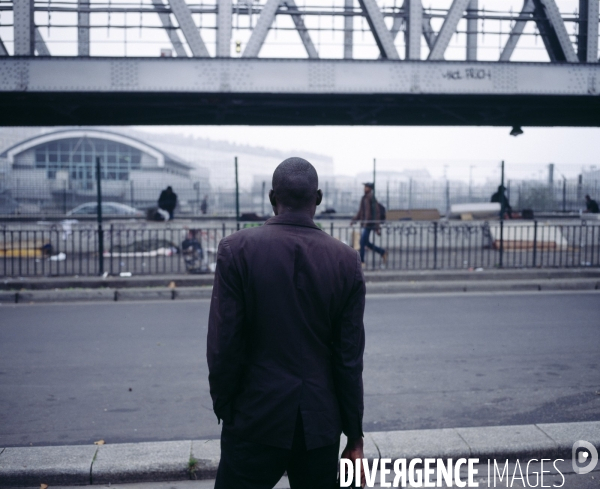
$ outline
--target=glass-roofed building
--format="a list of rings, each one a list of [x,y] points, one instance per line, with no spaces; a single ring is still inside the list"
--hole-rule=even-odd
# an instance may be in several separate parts
[[[136,138],[114,132],[95,129],[65,129],[38,135],[19,142],[6,149],[0,155],[5,168],[2,186],[20,199],[37,203],[44,207],[45,202],[68,201],[70,206],[91,200],[95,194],[96,170],[96,159],[100,159],[103,193],[106,199],[125,202],[133,201],[135,190],[149,192],[148,200],[156,199],[156,192],[168,185],[178,188],[193,186],[190,171],[192,167],[179,158]],[[201,186],[208,187],[208,179]]]

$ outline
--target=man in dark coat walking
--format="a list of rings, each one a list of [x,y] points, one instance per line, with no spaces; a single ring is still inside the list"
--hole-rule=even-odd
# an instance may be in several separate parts
[[[177,205],[177,194],[174,193],[172,187],[168,186],[165,190],[162,191],[159,197],[158,203],[158,207],[164,211],[168,212],[169,216],[169,220],[172,220],[174,216],[174,210]]]
[[[374,183],[364,183],[364,194],[361,199],[358,212],[351,221],[351,225],[358,221],[360,222],[362,229],[360,237],[360,245],[359,252],[361,261],[364,267],[365,259],[365,248],[371,249],[372,251],[381,255],[383,263],[387,263],[387,252],[370,241],[370,234],[373,230],[377,235],[381,234],[380,225],[381,216],[379,204],[374,195]]]
[[[596,214],[600,212],[600,210],[597,202],[588,195],[585,196],[586,206],[586,211],[584,212],[590,213],[594,213]]]
[[[290,158],[281,163],[275,171],[269,196],[275,215],[262,226],[242,230],[223,239],[219,246],[209,320],[207,350],[210,389],[215,414],[223,423],[221,439],[221,457],[215,489],[272,488],[286,471],[292,489],[331,489],[336,481],[340,433],[344,432],[349,440],[342,456],[351,459],[362,458],[363,369],[365,285],[360,260],[356,251],[320,230],[312,220],[322,197],[315,168],[302,158]]]

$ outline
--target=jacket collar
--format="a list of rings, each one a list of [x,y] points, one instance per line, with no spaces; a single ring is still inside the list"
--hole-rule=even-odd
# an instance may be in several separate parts
[[[274,216],[268,219],[265,223],[265,225],[289,225],[307,227],[318,229],[320,229],[309,216],[303,213],[286,213],[280,215]]]

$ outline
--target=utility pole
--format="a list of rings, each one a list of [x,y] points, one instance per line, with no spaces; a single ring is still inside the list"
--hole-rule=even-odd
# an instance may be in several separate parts
[[[101,174],[100,157],[96,157],[96,169],[97,191],[97,213],[98,235],[98,253],[99,275],[103,275],[104,271],[104,266],[103,255],[104,251],[103,247],[102,208]]]
[[[376,160],[374,157],[373,162],[373,196],[375,196],[375,191],[376,173]]]
[[[240,216],[239,211],[239,191],[238,170],[238,158],[236,155],[235,160],[235,191],[236,213],[236,221],[239,221]]]
[[[445,189],[446,211],[445,215],[448,219],[450,212],[450,193],[448,175],[447,176],[448,164],[444,165],[444,171]]]
[[[504,201],[505,203],[504,194],[504,177],[505,179],[504,170],[504,160],[502,160],[501,165],[501,177],[500,200],[501,205],[500,216],[500,244],[499,267],[502,268],[503,266],[503,226],[505,206]]]
[[[503,220],[504,213],[505,209],[505,197],[504,184],[505,180],[504,165],[504,161],[502,161],[501,164],[501,179],[500,200],[501,206],[500,215],[500,219]]]
[[[390,208],[389,193],[389,176],[388,179],[386,183],[386,206],[388,210]]]
[[[472,200],[472,171],[475,165],[470,165],[469,170],[469,202],[473,201]]]

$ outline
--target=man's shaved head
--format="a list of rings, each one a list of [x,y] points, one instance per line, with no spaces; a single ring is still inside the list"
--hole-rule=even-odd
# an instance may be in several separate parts
[[[287,159],[280,163],[273,173],[272,184],[273,193],[278,203],[293,209],[301,209],[314,204],[317,198],[318,184],[318,176],[316,170],[307,160],[297,157],[293,157]]]

